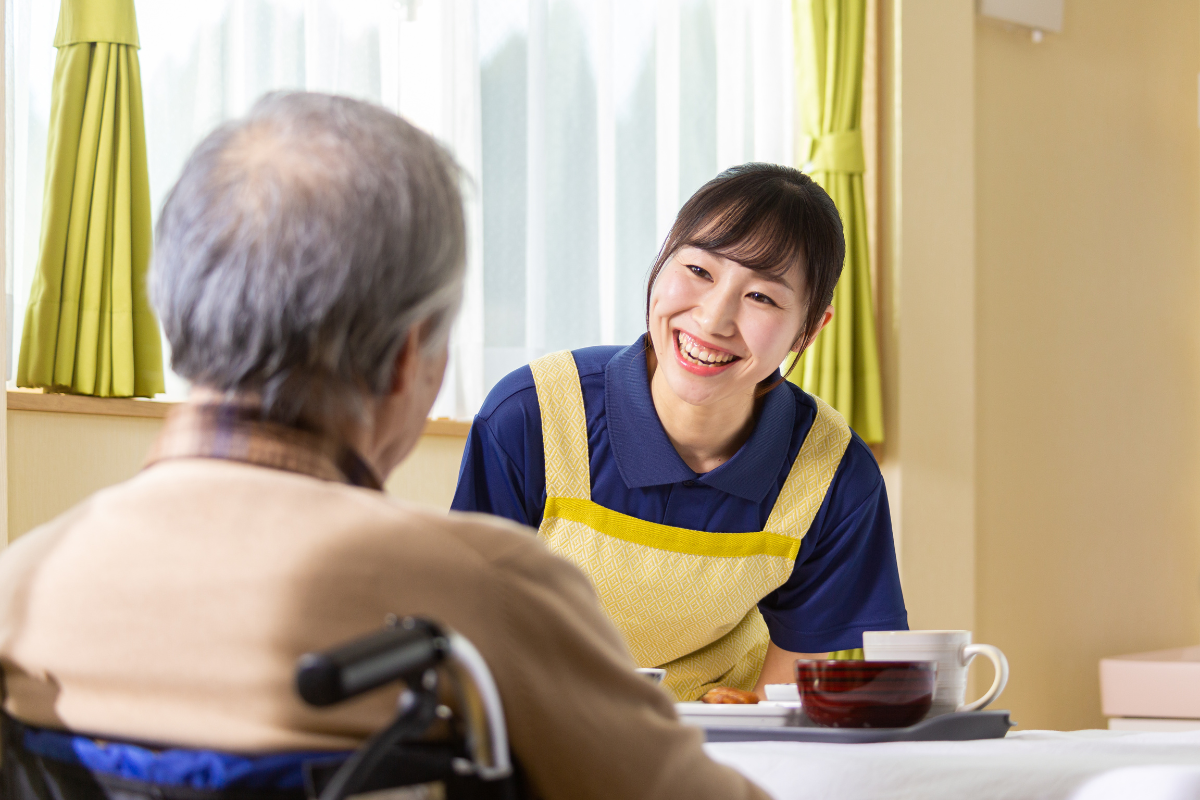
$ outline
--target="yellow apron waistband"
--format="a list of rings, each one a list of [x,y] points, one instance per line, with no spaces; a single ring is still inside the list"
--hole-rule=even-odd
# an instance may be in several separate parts
[[[801,543],[799,539],[765,531],[738,533],[708,532],[675,527],[645,521],[601,506],[591,501],[570,498],[550,497],[547,501],[543,519],[558,518],[579,522],[594,530],[624,541],[671,552],[700,556],[733,558],[763,555],[795,560]]]

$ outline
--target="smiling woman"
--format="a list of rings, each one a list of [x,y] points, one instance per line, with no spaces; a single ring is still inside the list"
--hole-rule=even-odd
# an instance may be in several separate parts
[[[646,298],[647,333],[628,347],[595,347],[549,355],[508,375],[492,391],[471,428],[453,508],[496,513],[539,529],[539,539],[588,574],[640,666],[665,668],[664,684],[681,700],[695,700],[716,685],[762,692],[767,683],[789,682],[796,656],[860,648],[863,631],[907,628],[883,481],[870,451],[830,406],[783,380],[777,367],[789,352],[802,352],[833,315],[829,303],[845,257],[841,225],[835,206],[820,187],[794,168],[750,163],[724,172],[705,185],[683,206],[650,274]]]
[[[669,438],[685,462],[697,472],[708,472],[730,458],[751,435],[755,400],[775,386],[764,384],[789,352],[802,352],[833,316],[830,303],[845,253],[840,217],[830,198],[805,175],[778,165],[748,164],[728,170],[699,190],[681,209],[679,217],[652,270],[647,288],[647,326],[653,347],[649,369],[655,406]]]

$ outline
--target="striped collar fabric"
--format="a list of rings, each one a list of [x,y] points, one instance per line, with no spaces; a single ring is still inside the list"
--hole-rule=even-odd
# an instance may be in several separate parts
[[[306,475],[324,480],[345,483],[374,490],[382,490],[382,482],[368,463],[348,445],[313,429],[283,425],[262,419],[262,409],[254,401],[242,399],[213,402],[185,402],[171,413],[147,460],[146,466],[167,460],[185,458],[209,458],[234,461]]]

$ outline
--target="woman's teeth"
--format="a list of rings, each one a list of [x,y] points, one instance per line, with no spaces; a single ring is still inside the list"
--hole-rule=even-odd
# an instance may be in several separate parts
[[[680,351],[690,360],[702,365],[711,366],[727,363],[738,358],[731,354],[720,352],[711,352],[697,343],[686,334],[681,331],[676,334]]]

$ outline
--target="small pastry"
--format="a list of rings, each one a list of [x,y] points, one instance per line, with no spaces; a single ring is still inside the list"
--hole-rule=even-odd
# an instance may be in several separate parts
[[[759,704],[759,698],[755,693],[728,687],[716,687],[708,691],[700,701],[709,704]]]

